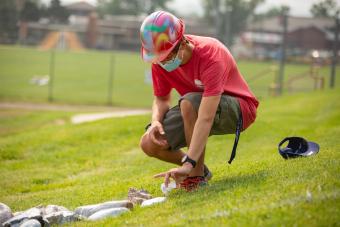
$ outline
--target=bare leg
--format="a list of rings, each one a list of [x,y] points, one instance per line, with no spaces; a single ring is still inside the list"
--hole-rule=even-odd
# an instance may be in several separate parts
[[[154,157],[163,161],[164,161],[175,164],[180,165],[182,165],[181,161],[185,153],[180,150],[178,151],[170,151],[167,150],[163,151],[157,152],[157,156],[156,154]]]
[[[186,154],[180,150],[178,151],[169,151],[169,145],[163,146],[158,145],[153,143],[149,137],[148,134],[145,133],[142,137],[140,142],[140,146],[144,152],[146,154],[151,157],[152,157],[171,163],[179,165],[183,165],[181,163],[182,158]]]
[[[194,109],[194,108],[190,102],[190,101],[185,100],[185,99],[181,101],[181,111],[183,119],[184,124],[184,128],[186,140],[189,148],[190,145],[192,136],[195,124],[198,117],[197,113]],[[204,150],[202,154],[197,162],[196,166],[192,171],[189,176],[203,176],[204,174],[204,167],[205,147]]]

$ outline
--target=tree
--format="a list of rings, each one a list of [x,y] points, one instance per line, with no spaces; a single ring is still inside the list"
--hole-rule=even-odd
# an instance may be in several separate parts
[[[17,28],[18,16],[15,3],[13,0],[1,0],[0,3],[0,43],[13,43],[17,41]]]
[[[259,21],[257,20],[262,20],[266,18],[276,17],[284,15],[288,15],[290,10],[290,7],[285,5],[282,5],[278,7],[273,7],[267,10],[266,12],[254,15],[254,20]]]
[[[248,19],[253,16],[255,8],[265,0],[205,0],[205,17],[210,23],[216,27],[216,35],[218,39],[228,45],[231,45],[235,36],[241,32],[244,28]]]
[[[66,23],[68,22],[68,18],[70,14],[67,9],[60,4],[60,0],[52,0],[50,7],[47,9],[48,15],[49,15],[52,22],[59,23]]]
[[[330,87],[334,89],[335,83],[336,71],[336,67],[338,60],[338,55],[339,45],[338,47],[339,40],[339,36],[340,20],[339,15],[340,17],[340,8],[334,0],[323,0],[311,6],[311,12],[314,17],[324,17],[333,18],[335,23],[333,27],[328,29],[334,32],[333,49],[333,55],[332,59],[331,70]]]
[[[148,14],[150,14],[158,9],[168,10],[166,4],[173,0],[144,0],[145,4],[144,5],[144,12]]]
[[[19,17],[21,21],[27,21],[25,22],[31,21],[35,21],[39,20],[41,14],[39,8],[37,4],[37,2],[31,1],[26,1],[24,5],[22,11],[21,9],[20,15]]]
[[[172,0],[98,0],[98,10],[100,15],[108,14],[115,15],[139,15],[143,13],[149,14],[150,13],[158,9],[159,9],[167,10],[166,3]]]
[[[19,17],[19,24],[18,22],[19,30],[19,43],[21,44],[25,44],[28,33],[28,22],[36,21],[39,20],[41,14],[38,5],[37,0],[25,0],[27,1],[23,1],[20,3],[24,5],[18,9],[20,10]]]
[[[335,0],[322,0],[317,3],[313,4],[310,10],[313,16],[316,17],[332,17],[336,16],[336,14],[340,12],[340,9]]]

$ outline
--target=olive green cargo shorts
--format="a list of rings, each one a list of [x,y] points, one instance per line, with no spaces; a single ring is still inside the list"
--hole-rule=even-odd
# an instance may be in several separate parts
[[[180,98],[179,104],[170,109],[165,115],[163,122],[163,126],[165,133],[166,138],[170,146],[170,151],[176,151],[183,147],[186,147],[187,145],[185,138],[183,121],[180,108],[180,103],[183,99],[190,101],[196,111],[198,112],[202,97],[202,93],[195,92],[189,93]],[[237,124],[239,117],[242,117],[239,103],[237,98],[227,95],[222,95],[214,120],[210,133],[210,135],[234,134],[236,130]]]

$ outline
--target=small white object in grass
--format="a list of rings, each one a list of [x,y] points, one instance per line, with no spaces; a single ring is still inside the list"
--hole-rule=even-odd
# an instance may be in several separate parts
[[[166,197],[157,197],[152,199],[146,200],[141,204],[141,207],[151,206],[152,205],[164,202],[166,201]]]
[[[163,182],[161,185],[161,191],[162,191],[164,195],[166,195],[171,191],[176,188],[176,182],[172,181],[168,184],[168,186],[167,188]]]
[[[312,200],[312,194],[308,189],[306,192],[306,198],[308,202],[311,202]]]
[[[50,75],[44,75],[42,76],[36,75],[32,77],[30,81],[30,83],[35,85],[42,86],[46,85],[48,84],[50,79],[49,76]]]

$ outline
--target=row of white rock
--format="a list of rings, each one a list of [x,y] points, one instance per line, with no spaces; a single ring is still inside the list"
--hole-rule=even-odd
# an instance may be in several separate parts
[[[69,222],[84,220],[95,221],[110,217],[115,217],[123,213],[131,211],[135,205],[139,205],[143,207],[149,206],[158,203],[164,202],[167,198],[161,197],[153,198],[147,191],[130,188],[128,194],[128,199],[119,201],[111,201],[98,204],[89,205],[78,207],[73,212],[64,207],[55,205],[39,206],[20,212],[12,213],[10,208],[6,205],[0,202],[0,226],[9,227],[43,227],[55,224],[63,224]]]

